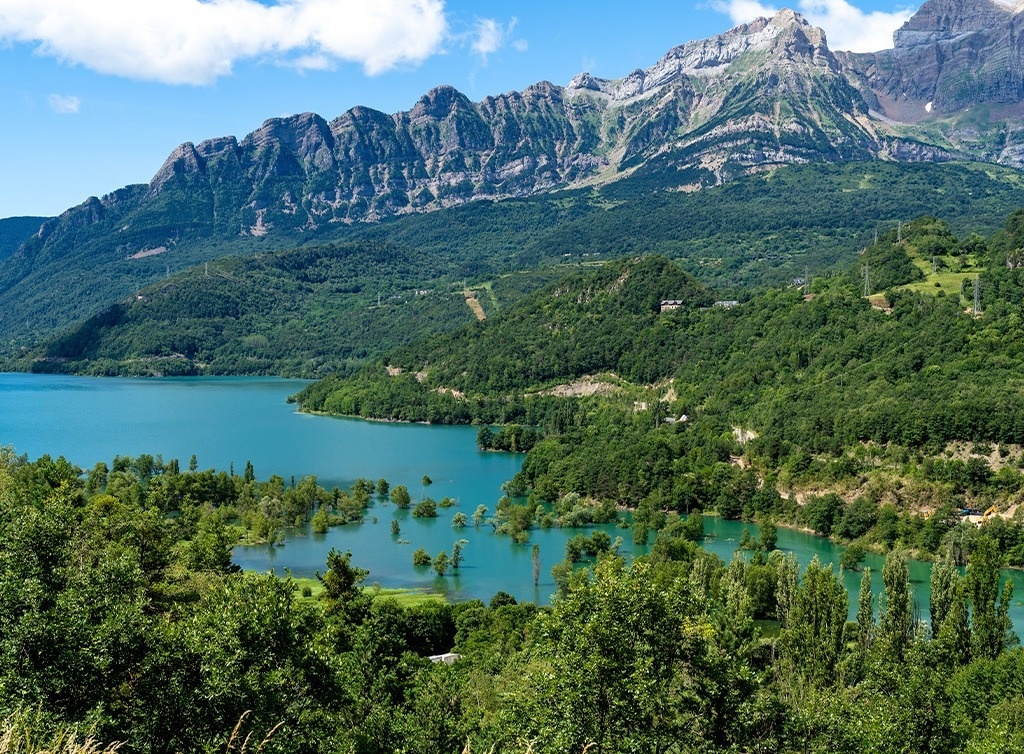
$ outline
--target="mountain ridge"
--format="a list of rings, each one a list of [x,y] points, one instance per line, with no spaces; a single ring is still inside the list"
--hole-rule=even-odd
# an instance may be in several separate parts
[[[434,87],[408,110],[391,115],[358,105],[330,121],[312,112],[268,120],[246,137],[223,136],[176,147],[148,183],[130,186],[85,202],[50,221],[0,265],[0,296],[13,296],[26,281],[51,280],[62,289],[64,314],[52,315],[40,300],[40,330],[92,313],[143,284],[228,251],[240,253],[340,238],[349,227],[486,200],[530,197],[564,189],[606,186],[643,170],[661,182],[651,190],[692,191],[787,165],[860,161],[942,162],[974,158],[1017,167],[1024,165],[1024,105],[1012,100],[1018,68],[1011,65],[1006,76],[982,66],[974,91],[980,104],[949,116],[941,100],[898,96],[905,76],[919,69],[935,80],[917,82],[921,93],[952,92],[943,82],[956,80],[956,65],[970,69],[978,55],[989,61],[999,45],[1010,45],[1011,62],[1019,60],[1018,13],[988,1],[977,7],[963,0],[929,0],[897,35],[895,50],[861,56],[829,50],[825,33],[791,10],[672,48],[651,66],[611,80],[580,73],[564,87],[546,81],[474,102],[450,85]],[[70,259],[84,257],[91,267],[111,269],[110,294],[87,290],[82,270],[66,270]],[[917,65],[917,57],[952,45],[978,53],[951,58],[941,67]],[[918,44],[928,29],[943,31],[931,43]]]

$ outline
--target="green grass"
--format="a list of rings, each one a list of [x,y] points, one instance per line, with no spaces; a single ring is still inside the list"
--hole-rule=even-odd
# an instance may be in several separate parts
[[[382,588],[378,585],[363,587],[364,593],[370,594],[375,598],[392,598],[404,607],[414,607],[426,603],[442,603],[446,600],[441,594],[414,589],[394,589]],[[301,599],[308,600],[318,600],[323,593],[323,586],[317,578],[300,578],[292,577],[295,588]],[[303,590],[308,586],[310,593],[308,597],[303,595]]]
[[[413,607],[428,603],[442,603],[446,601],[444,595],[437,593],[414,589],[386,589],[376,585],[369,587],[364,587],[364,591],[371,593],[374,597],[389,598],[396,600],[402,607]]]
[[[940,290],[950,296],[959,296],[963,280],[973,280],[975,272],[956,272],[942,271],[935,274],[928,275],[925,280],[908,284],[900,287],[900,289],[922,294],[936,295]]]

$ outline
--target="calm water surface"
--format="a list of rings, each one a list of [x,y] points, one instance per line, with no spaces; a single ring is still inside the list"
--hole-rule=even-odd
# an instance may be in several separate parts
[[[479,503],[493,510],[502,486],[520,467],[522,455],[477,452],[474,428],[379,423],[299,414],[286,399],[307,384],[303,381],[261,378],[116,379],[0,373],[0,445],[10,445],[31,458],[62,455],[84,468],[119,455],[158,454],[185,462],[195,453],[201,468],[240,469],[251,460],[260,479],[277,473],[287,479],[315,473],[323,486],[347,486],[360,476],[408,486],[413,497],[456,498],[458,507],[440,510],[438,519],[419,520],[387,503],[375,503],[364,524],[335,528],[324,535],[313,535],[307,529],[291,530],[283,547],[236,547],[234,560],[244,568],[310,576],[321,570],[330,547],[353,551],[353,562],[371,571],[369,581],[388,587],[411,587],[443,591],[453,598],[488,598],[501,589],[519,598],[547,602],[554,588],[549,569],[564,556],[564,544],[577,530],[535,530],[526,546],[493,534],[489,526],[453,530],[450,519],[458,510],[470,517]],[[825,563],[838,563],[841,548],[822,538],[779,528],[778,547],[796,554],[802,565],[817,556]],[[467,540],[460,572],[440,579],[431,569],[412,567],[412,552],[420,546],[435,554],[462,537]],[[745,527],[757,537],[757,526],[707,517],[705,547],[728,562]],[[927,615],[929,564],[913,562],[911,577],[923,615]],[[1015,599],[1011,613],[1018,633],[1024,636],[1024,577],[1014,571]],[[647,551],[633,546],[629,530],[602,527],[624,540],[623,553],[630,557]],[[539,586],[533,584],[531,545],[539,544],[542,564]],[[844,574],[854,615],[860,574]],[[875,589],[880,589],[881,558],[870,554],[865,563],[873,569]],[[389,533],[392,518],[398,519],[402,532],[397,539]],[[420,482],[425,474],[434,481],[427,489]]]

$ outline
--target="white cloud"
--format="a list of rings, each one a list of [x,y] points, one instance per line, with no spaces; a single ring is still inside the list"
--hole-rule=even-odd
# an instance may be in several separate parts
[[[796,9],[812,24],[825,30],[831,48],[859,52],[871,52],[892,47],[892,34],[915,13],[912,9],[898,8],[890,12],[876,11],[866,12],[845,0],[796,0]],[[734,23],[746,23],[760,16],[772,16],[779,9],[754,0],[712,0],[711,7],[730,16]]]
[[[447,31],[443,0],[273,0],[271,4],[245,0],[0,0],[0,42],[37,44],[37,52],[107,74],[174,84],[208,84],[229,73],[238,60],[265,57],[299,67],[322,68],[341,60],[360,64],[370,76],[404,64],[420,62],[438,51]]]
[[[80,110],[81,102],[80,97],[56,94],[50,94],[47,99],[50,109],[57,114],[77,114]]]
[[[474,30],[471,46],[472,51],[480,56],[486,65],[488,56],[502,49],[508,41],[518,24],[518,19],[513,16],[508,23],[503,25],[494,19],[479,19]],[[512,46],[519,52],[525,52],[528,48],[528,42],[522,38],[511,41]]]

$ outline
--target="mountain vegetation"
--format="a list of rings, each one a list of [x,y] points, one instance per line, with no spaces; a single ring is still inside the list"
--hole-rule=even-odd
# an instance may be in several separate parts
[[[424,278],[418,267],[428,260],[387,245],[369,242],[305,247],[285,253],[247,257],[227,257],[179,274],[141,292],[130,302],[112,306],[48,345],[44,358],[33,365],[37,371],[74,370],[98,374],[282,374],[307,376],[343,371],[349,363],[360,363],[369,355],[472,320],[461,285],[451,283],[452,275],[430,281],[435,287],[423,290]],[[434,259],[434,274],[441,274],[454,266],[450,260]]]
[[[993,233],[1012,209],[1024,204],[1024,183],[1013,170],[965,165],[899,165],[858,163],[841,166],[796,166],[696,193],[660,191],[665,179],[652,165],[633,177],[597,192],[586,190],[538,198],[485,202],[348,229],[342,242],[308,244],[288,251],[219,259],[168,277],[70,328],[40,349],[23,349],[15,368],[34,368],[103,374],[250,373],[314,376],[342,369],[426,334],[463,325],[471,311],[464,303],[466,282],[488,312],[566,272],[564,268],[628,254],[658,253],[678,261],[685,269],[731,298],[763,283],[782,284],[811,270],[814,275],[846,266],[879,233],[917,214],[943,212],[955,233]],[[6,322],[22,317],[33,321],[61,275],[51,269],[36,297],[16,297],[29,283],[10,289]],[[157,266],[160,256],[132,261]],[[427,298],[411,295],[416,290],[431,290]],[[376,308],[379,293],[385,306]]]

